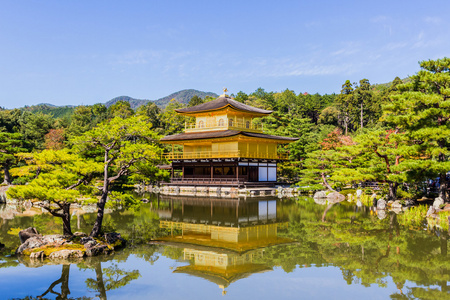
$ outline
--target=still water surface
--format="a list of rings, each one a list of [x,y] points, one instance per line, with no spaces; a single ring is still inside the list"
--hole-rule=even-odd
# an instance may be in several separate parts
[[[116,230],[129,240],[129,247],[113,255],[75,261],[71,263],[39,262],[9,255],[18,245],[17,230],[33,226],[44,234],[59,233],[62,226],[50,216],[31,209],[4,206],[0,208],[0,242],[4,245],[0,252],[0,299],[74,299],[224,299],[323,299],[327,298],[338,299],[358,298],[373,299],[450,299],[450,263],[447,251],[448,233],[427,229],[425,225],[407,223],[402,214],[388,213],[382,220],[368,207],[358,207],[352,203],[333,204],[315,203],[311,198],[224,200],[197,198],[153,198],[151,202],[137,209],[111,212],[105,219],[107,229]],[[73,213],[73,230],[88,232],[95,218],[93,213],[79,211]]]

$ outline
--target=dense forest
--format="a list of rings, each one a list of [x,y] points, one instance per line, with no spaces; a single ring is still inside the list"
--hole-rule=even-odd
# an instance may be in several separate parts
[[[390,199],[417,197],[423,192],[422,185],[427,180],[438,180],[440,197],[447,199],[447,172],[450,168],[449,156],[450,82],[450,59],[444,58],[438,60],[420,62],[420,69],[417,74],[403,80],[398,77],[388,84],[372,85],[368,79],[363,78],[356,82],[345,81],[339,94],[326,95],[302,93],[297,94],[289,89],[279,92],[272,92],[259,88],[249,95],[241,91],[231,95],[236,100],[249,105],[274,111],[271,115],[257,120],[264,128],[265,133],[299,138],[297,142],[281,147],[279,151],[289,154],[290,160],[279,165],[279,177],[284,181],[309,190],[328,188],[332,190],[369,181],[380,183]],[[129,101],[118,99],[108,106],[102,104],[61,108],[61,113],[52,115],[30,109],[0,109],[0,161],[5,184],[21,185],[39,178],[40,174],[71,170],[78,175],[66,180],[72,183],[64,187],[85,185],[83,193],[93,195],[88,182],[116,176],[109,184],[113,190],[116,185],[132,184],[138,181],[153,184],[169,175],[155,167],[162,162],[160,156],[166,150],[159,140],[162,136],[183,132],[186,119],[176,113],[175,109],[195,105],[215,99],[210,96],[203,97],[193,96],[186,105],[172,98],[163,109],[154,102],[147,102],[134,109]],[[97,169],[83,173],[82,164],[88,162],[98,163]],[[121,132],[124,127],[133,129],[134,133]],[[127,145],[132,137],[136,142],[132,145]],[[109,170],[109,174],[104,174],[103,170]],[[146,124],[138,130],[139,124]],[[102,192],[110,193],[108,188]],[[128,150],[128,156],[122,156]]]

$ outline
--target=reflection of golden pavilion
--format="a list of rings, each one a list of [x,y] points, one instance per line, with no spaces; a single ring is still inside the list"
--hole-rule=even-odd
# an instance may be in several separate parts
[[[273,269],[263,264],[256,262],[264,256],[264,248],[270,246],[293,242],[289,239],[277,237],[278,228],[287,226],[287,222],[283,222],[277,215],[277,200],[270,199],[247,201],[237,201],[210,199],[168,198],[165,210],[159,210],[161,228],[171,229],[171,235],[161,239],[170,245],[184,248],[184,259],[191,263],[186,266],[178,267],[174,272],[185,273],[204,278],[224,288],[228,286],[233,282],[253,274],[268,271]]]

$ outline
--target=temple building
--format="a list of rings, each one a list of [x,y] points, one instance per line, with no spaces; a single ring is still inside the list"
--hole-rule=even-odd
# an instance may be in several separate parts
[[[282,160],[287,160],[288,156],[277,152],[278,145],[293,142],[296,138],[277,136],[264,134],[262,126],[254,122],[256,118],[270,115],[272,111],[262,109],[249,106],[234,100],[224,93],[223,95],[212,101],[195,106],[175,110],[180,114],[191,118],[193,123],[186,123],[185,132],[180,134],[165,136],[160,142],[172,144],[172,151],[167,154],[167,159],[171,161],[172,179],[170,185],[221,186],[235,186],[239,187],[252,185],[267,186],[274,186],[277,182],[277,163]],[[176,147],[183,150],[175,151]]]

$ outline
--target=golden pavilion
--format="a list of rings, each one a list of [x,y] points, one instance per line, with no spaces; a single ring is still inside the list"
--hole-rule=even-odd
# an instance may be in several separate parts
[[[277,182],[277,163],[282,160],[287,160],[287,156],[277,152],[278,145],[293,142],[298,138],[276,136],[263,133],[262,126],[254,122],[255,118],[271,115],[272,111],[256,108],[236,101],[224,94],[212,101],[195,106],[175,110],[179,114],[190,117],[196,121],[190,124],[186,123],[184,133],[163,137],[160,142],[172,144],[172,151],[167,154],[167,159],[171,160],[172,178],[170,185],[180,185],[193,184],[199,186],[241,186],[245,185],[274,186]],[[182,146],[182,152],[174,151],[176,145]]]

